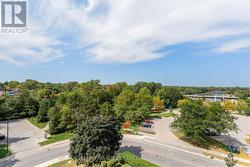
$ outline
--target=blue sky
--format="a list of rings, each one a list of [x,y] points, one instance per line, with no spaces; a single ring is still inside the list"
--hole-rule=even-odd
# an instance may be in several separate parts
[[[67,0],[29,0],[29,23],[30,33],[25,35],[0,35],[0,81],[34,79],[45,82],[58,82],[77,81],[81,82],[92,79],[99,79],[104,83],[110,83],[121,81],[132,83],[139,81],[154,81],[169,85],[204,86],[250,86],[250,17],[250,2],[246,0],[213,0],[209,1],[191,0],[141,0],[134,1],[130,0],[91,0],[79,1]]]

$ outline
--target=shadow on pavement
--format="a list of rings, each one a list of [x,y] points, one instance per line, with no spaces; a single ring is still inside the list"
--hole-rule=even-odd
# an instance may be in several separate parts
[[[126,151],[132,152],[134,154],[139,157],[141,157],[142,151],[143,151],[142,147],[138,146],[124,146],[120,148],[119,152]]]
[[[219,141],[225,144],[238,147],[242,148],[246,146],[247,145],[241,142],[236,138],[229,135],[222,135],[220,136],[216,136],[212,138],[217,139],[215,140]]]
[[[19,142],[20,141],[25,140],[31,137],[13,137],[15,138],[10,138],[9,140],[10,144]]]
[[[16,159],[12,156],[11,156],[7,158],[4,158],[4,161],[3,159],[1,160],[0,158],[0,167],[11,167],[15,165],[18,161],[17,159]]]
[[[10,137],[9,140],[9,144],[17,143],[17,142],[28,139],[29,138],[31,137]],[[5,139],[0,141],[0,144],[6,144],[6,137]]]

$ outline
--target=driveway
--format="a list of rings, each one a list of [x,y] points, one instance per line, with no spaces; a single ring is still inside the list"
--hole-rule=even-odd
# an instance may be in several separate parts
[[[229,135],[224,135],[213,137],[220,141],[226,144],[232,145],[235,146],[243,147],[248,145],[246,141],[246,139],[250,133],[250,117],[239,115],[233,115],[235,116],[239,119],[236,120],[236,124],[237,124],[239,129],[238,132],[239,133],[234,132],[230,132]]]
[[[21,119],[17,120],[13,120],[9,122],[9,138],[10,148],[15,155],[15,158],[21,158],[27,156],[32,155],[34,151],[38,150],[42,148],[38,143],[39,142],[43,140],[44,140],[44,134],[43,130],[41,130],[32,125],[25,119]],[[2,121],[0,124],[1,129],[0,132],[1,133],[6,135],[6,121]],[[5,141],[1,141],[1,143],[6,143],[6,139]]]
[[[170,126],[174,119],[175,118],[170,117],[168,118],[164,118],[157,120],[153,121],[155,122],[154,130],[156,134],[150,138],[153,138],[153,140],[163,143],[178,146],[183,147],[194,148],[193,146],[183,141],[174,135],[172,131],[171,130]]]

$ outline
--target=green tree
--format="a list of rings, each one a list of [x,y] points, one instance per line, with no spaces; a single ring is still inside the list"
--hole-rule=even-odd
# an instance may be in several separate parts
[[[182,132],[186,137],[190,137],[193,141],[197,142],[197,144],[201,144],[201,143],[205,146],[209,144],[207,141],[209,133],[216,133],[218,134],[223,133],[227,133],[230,131],[237,131],[237,127],[234,121],[236,118],[232,116],[229,112],[226,112],[220,104],[221,103],[212,103],[208,106],[203,106],[201,102],[197,101],[189,100],[181,105],[180,116],[176,117],[174,121],[171,126],[176,129]]]
[[[161,99],[165,101],[165,106],[168,108],[176,108],[177,106],[178,101],[182,99],[183,99],[183,95],[182,94],[179,90],[179,89],[171,87],[164,87],[160,89],[159,90],[157,94]]]
[[[100,110],[101,115],[104,115],[109,116],[114,115],[113,107],[112,106],[109,102],[105,102],[105,103],[101,105]]]
[[[233,153],[229,153],[227,157],[226,159],[225,157],[225,162],[227,167],[233,167],[237,164],[237,160],[234,160],[234,156]]]
[[[61,115],[61,121],[60,125],[61,129],[65,130],[74,128],[75,126],[74,116],[73,115],[71,111],[70,111],[68,106],[67,105],[63,105],[60,107]]]
[[[13,88],[17,88],[17,87],[20,83],[17,81],[10,81],[8,84],[8,88],[13,89]]]
[[[152,105],[152,98],[148,89],[147,88],[143,88],[138,92],[140,93],[135,93],[130,89],[124,89],[120,95],[116,98],[115,107],[114,106],[115,110],[117,116],[121,122],[127,121],[131,121],[135,124],[139,124],[143,119],[147,118]]]
[[[132,109],[130,110],[125,113],[125,117],[127,121],[132,121],[133,124],[140,124],[144,119],[148,118],[149,115],[148,108],[147,106],[142,106],[133,110]]]
[[[235,110],[240,112],[241,113],[245,110],[246,110],[248,106],[246,102],[243,100],[239,100],[235,105]]]
[[[49,114],[48,112],[49,118],[49,133],[52,134],[57,134],[61,132],[61,128],[60,126],[61,120],[61,116],[60,109],[57,107],[53,107],[49,109]]]
[[[142,106],[145,106],[149,109],[153,108],[152,107],[152,97],[148,88],[145,87],[140,89],[138,95],[137,93],[137,97],[136,97],[139,102],[140,102]]]
[[[181,107],[181,115],[175,119],[171,126],[176,129],[184,133],[184,135],[191,138],[195,141],[202,142],[206,143],[205,136],[205,132],[208,128],[207,124],[208,124],[207,120],[206,119],[207,115],[207,111],[206,108],[199,104],[198,102],[194,101],[190,101]]]
[[[51,106],[51,103],[49,99],[43,99],[40,101],[40,105],[37,117],[37,121],[40,122],[47,122],[48,120],[48,111]]]
[[[24,103],[23,99],[22,99],[18,97],[7,97],[5,100],[5,101],[3,105],[3,110],[5,110],[5,119],[10,119],[23,117],[27,116],[25,112],[24,111]]]
[[[115,103],[115,112],[117,116],[120,121],[125,121],[125,113],[130,110],[131,105],[132,106],[136,99],[136,95],[132,90],[128,89],[124,89],[118,97],[116,98]]]
[[[75,160],[79,164],[83,164],[87,166],[91,166],[95,164],[99,164],[101,161],[110,159],[115,153],[119,149],[121,137],[120,130],[116,124],[116,120],[112,117],[106,116],[95,116],[93,117],[85,117],[78,123],[76,133],[71,142],[70,147],[70,154],[71,158]]]
[[[24,109],[26,113],[30,116],[36,116],[39,110],[39,102],[35,99],[31,97],[27,97],[24,101]]]
[[[27,80],[20,85],[20,86],[22,89],[33,90],[37,88],[38,88],[38,84],[40,84],[38,82],[34,80],[29,79]]]
[[[120,94],[127,85],[127,83],[123,82],[117,82],[117,83],[109,85],[106,86],[107,91],[109,92],[113,100]]]
[[[218,134],[224,133],[226,134],[230,132],[231,131],[235,131],[237,130],[237,126],[235,122],[236,117],[235,117],[229,112],[225,111],[221,104],[218,102],[213,102],[215,103],[210,103],[208,107],[207,106],[207,111],[208,111],[206,119],[208,122],[208,130]]]

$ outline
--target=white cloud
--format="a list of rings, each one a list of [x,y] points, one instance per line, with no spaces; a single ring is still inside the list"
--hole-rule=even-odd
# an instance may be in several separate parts
[[[45,36],[33,35],[1,35],[0,42],[0,59],[19,65],[21,65],[29,63],[50,61],[50,60],[63,56],[63,53],[58,49],[54,49],[53,47],[58,45],[62,42],[60,42],[56,40]]]
[[[238,50],[250,48],[250,39],[241,39],[243,40],[239,40],[231,41],[227,42],[218,48],[216,50],[222,53],[233,52],[240,51]]]
[[[155,51],[167,46],[189,42],[203,42],[210,39],[219,39],[228,36],[250,35],[250,0],[211,0],[207,1],[203,0],[121,0],[89,0],[84,3],[76,3],[72,0],[46,0],[40,1],[32,0],[31,29],[33,29],[32,36],[21,39],[16,39],[20,42],[14,42],[21,47],[19,55],[35,61],[40,61],[52,59],[63,55],[65,46],[72,48],[77,48],[84,49],[87,56],[91,61],[100,62],[121,62],[130,63],[151,60],[159,58],[165,55]],[[0,58],[7,60],[16,61],[15,55],[19,53],[13,52],[9,46],[11,43],[3,45],[0,39],[0,47],[6,50]],[[43,51],[37,57],[37,51],[30,48],[37,48]],[[52,45],[61,46],[61,47],[56,49]],[[67,45],[62,46],[61,41]]]

